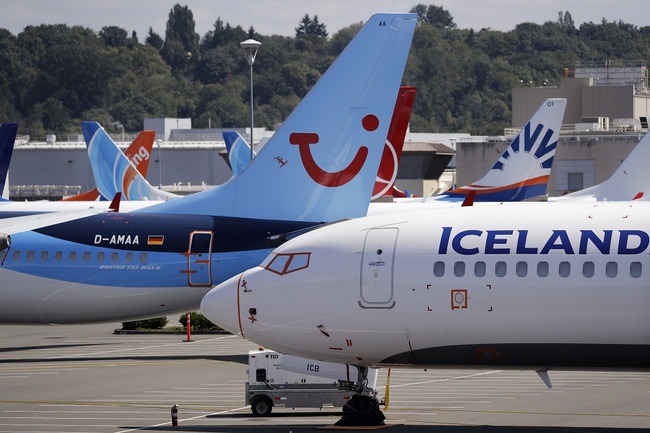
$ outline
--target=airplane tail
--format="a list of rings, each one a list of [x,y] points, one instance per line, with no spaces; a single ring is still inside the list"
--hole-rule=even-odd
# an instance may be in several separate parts
[[[231,169],[233,173],[233,176],[237,176],[251,161],[251,147],[239,133],[235,131],[224,131],[222,133],[228,154]],[[253,159],[256,154],[253,150]]]
[[[235,177],[216,188],[147,208],[152,212],[189,213],[271,219],[319,222],[362,216],[366,214],[416,23],[415,13],[383,13],[372,16],[250,164]]]
[[[4,190],[8,186],[7,181],[8,171],[13,151],[18,128],[17,123],[4,123],[0,125],[0,192],[3,198],[8,199],[8,192]]]
[[[543,102],[539,108],[484,177],[472,184],[448,191],[442,195],[452,198],[464,198],[471,189],[475,191],[475,201],[521,201],[545,194],[565,110],[567,100],[563,98],[549,98]]]
[[[124,153],[128,159],[132,162],[143,177],[146,177],[152,153],[154,138],[155,140],[155,131],[143,131],[138,134],[135,140],[131,143]],[[99,192],[97,188],[64,199],[61,201],[88,201],[107,200],[112,197],[103,197]],[[103,166],[101,167],[90,166],[94,173],[97,170],[112,170],[112,167]],[[87,145],[92,137],[85,138]],[[121,184],[120,180],[115,180],[114,184]]]
[[[372,195],[372,199],[376,199],[385,195],[404,197],[405,193],[399,190],[394,187],[405,138],[416,93],[415,87],[406,86],[402,86],[399,91],[383,152]]]
[[[600,201],[627,201],[632,200],[647,199],[650,194],[650,172],[647,165],[650,160],[650,133],[646,133],[626,158],[606,181],[585,189],[567,194],[561,197],[562,199],[587,198],[591,198]]]
[[[97,122],[82,122],[82,131],[87,144],[89,157],[98,191],[104,198],[111,198],[120,192],[125,200],[164,200],[177,197],[176,195],[154,188],[138,171],[133,162],[125,156],[110,137]],[[146,134],[140,143],[144,142],[147,137],[151,138],[151,134]]]

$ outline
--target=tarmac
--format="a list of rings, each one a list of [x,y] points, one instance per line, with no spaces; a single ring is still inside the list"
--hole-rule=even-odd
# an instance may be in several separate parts
[[[230,334],[193,335],[190,343],[184,335],[142,334],[115,334],[121,323],[96,325],[54,326],[1,326],[0,335],[0,432],[186,432],[278,432],[289,433],[320,432],[340,419],[341,408],[305,409],[274,408],[270,417],[254,417],[244,401],[248,351],[258,346]],[[475,433],[496,432],[575,433],[650,432],[650,372],[549,371],[552,389],[548,389],[534,371],[518,370],[404,369],[392,368],[390,378],[389,408],[385,411],[387,426],[381,430],[391,433]],[[387,369],[381,369],[378,381],[379,398],[385,397]],[[178,426],[171,426],[171,408],[176,403],[179,408]]]

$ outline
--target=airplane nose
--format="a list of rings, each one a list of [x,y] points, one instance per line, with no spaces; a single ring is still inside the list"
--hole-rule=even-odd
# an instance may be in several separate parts
[[[220,284],[215,287],[205,295],[201,302],[201,312],[211,321],[225,330],[234,334],[240,334],[238,298],[238,287],[242,273],[229,279]]]

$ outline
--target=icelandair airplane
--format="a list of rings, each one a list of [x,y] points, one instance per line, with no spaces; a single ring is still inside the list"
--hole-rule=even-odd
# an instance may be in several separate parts
[[[142,176],[146,177],[152,152],[153,144],[155,137],[155,131],[141,131],[133,142],[129,146],[123,154],[125,158],[129,161]],[[64,199],[63,201],[82,201],[111,200],[115,195],[115,193],[104,196],[100,194],[97,188],[78,195]],[[105,165],[116,173],[116,166],[124,166],[125,164],[115,158],[111,161],[104,161]],[[92,139],[92,134],[89,138],[87,134],[91,129],[86,130],[82,129],[87,146],[89,147],[89,154],[91,151],[90,146]],[[130,188],[125,175],[130,171],[126,170],[121,179],[125,190]],[[95,177],[95,167],[91,166]],[[98,153],[95,149],[92,153]]]
[[[204,294],[217,283],[260,262],[282,239],[283,235],[331,221],[362,216],[366,213],[416,23],[416,15],[408,13],[381,13],[370,19],[246,169],[223,185],[189,196],[167,201],[132,213],[74,213],[67,222],[65,212],[0,220],[0,231],[5,241],[0,253],[0,320],[4,323],[70,323],[130,320],[197,308]],[[62,222],[43,224],[45,218],[60,218]],[[100,127],[94,134],[106,134]],[[30,223],[39,228],[25,229]],[[328,116],[314,115],[326,111]]]
[[[359,366],[471,366],[481,368],[605,368],[650,370],[650,202],[637,201],[592,203],[576,202],[537,203],[509,203],[489,206],[444,208],[366,217],[325,226],[290,240],[276,249],[258,266],[229,279],[205,295],[200,310],[215,324],[265,347],[300,357]]]

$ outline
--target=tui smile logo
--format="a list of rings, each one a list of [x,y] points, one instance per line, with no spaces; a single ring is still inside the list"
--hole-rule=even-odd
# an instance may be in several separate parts
[[[360,147],[352,161],[347,167],[337,172],[329,172],[324,170],[318,165],[314,159],[309,146],[319,142],[319,136],[315,133],[292,133],[289,138],[289,142],[298,146],[301,160],[307,172],[312,179],[319,184],[326,187],[336,187],[344,185],[353,179],[359,173],[365,162],[368,154],[368,148],[364,146]],[[362,126],[368,131],[373,131],[377,129],[379,125],[379,119],[373,115],[367,115],[362,120]]]

